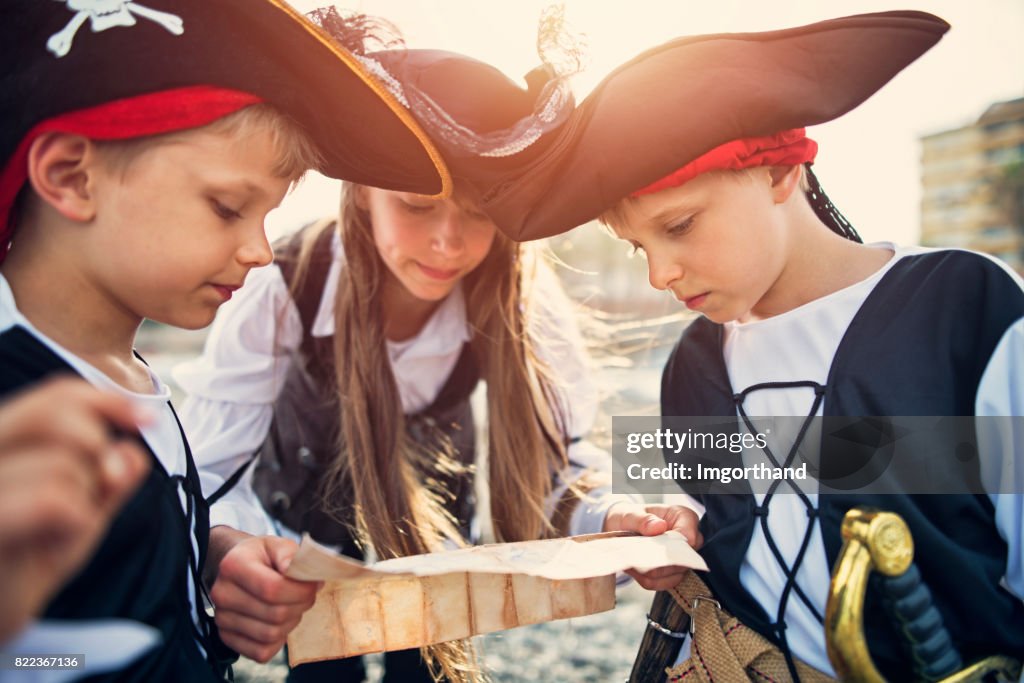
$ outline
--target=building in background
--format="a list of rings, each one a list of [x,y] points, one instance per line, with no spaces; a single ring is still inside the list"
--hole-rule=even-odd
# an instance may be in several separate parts
[[[922,171],[921,242],[928,246],[969,248],[991,254],[1005,261],[1019,272],[1024,273],[1024,98],[992,104],[974,124],[923,137]]]

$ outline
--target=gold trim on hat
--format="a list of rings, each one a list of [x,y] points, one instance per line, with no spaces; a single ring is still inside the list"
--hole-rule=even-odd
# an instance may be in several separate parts
[[[439,193],[427,196],[436,199],[448,199],[453,193],[453,182],[449,169],[432,141],[409,111],[377,79],[367,72],[363,66],[351,53],[340,46],[322,30],[282,0],[266,0],[267,3],[281,10],[291,19],[297,22],[310,34],[326,47],[369,87],[392,111],[407,128],[418,140],[430,158],[440,178],[442,187]]]

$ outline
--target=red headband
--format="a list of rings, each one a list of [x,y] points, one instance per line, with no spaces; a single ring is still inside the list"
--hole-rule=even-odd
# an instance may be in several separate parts
[[[60,132],[80,135],[97,140],[123,140],[201,127],[248,106],[262,102],[261,98],[245,92],[211,86],[189,86],[111,101],[94,107],[65,113],[38,123],[22,139],[0,173],[0,263],[5,259],[14,227],[12,223],[11,210],[18,194],[27,179],[28,151],[33,141],[43,133]]]
[[[794,165],[813,161],[817,151],[817,143],[806,136],[804,127],[786,131],[770,136],[739,139],[721,145],[693,160],[672,173],[649,185],[630,194],[631,198],[679,186],[706,172],[716,170],[738,170],[763,166]]]

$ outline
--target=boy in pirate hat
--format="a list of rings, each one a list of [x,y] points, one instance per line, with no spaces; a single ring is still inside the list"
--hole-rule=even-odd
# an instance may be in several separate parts
[[[843,18],[785,31],[683,38],[651,50],[613,72],[581,105],[554,153],[517,172],[487,179],[485,207],[503,228],[521,239],[556,234],[597,216],[648,258],[650,282],[702,316],[685,330],[663,373],[662,413],[669,416],[866,416],[1012,414],[1014,383],[1024,376],[1014,324],[1024,313],[1021,280],[1003,264],[974,252],[862,244],[853,227],[832,207],[810,169],[818,148],[802,127],[833,119],[857,105],[935,43],[949,26],[935,17],[912,11]],[[689,660],[670,672],[670,680],[823,680],[834,673],[825,648],[823,623],[830,568],[840,551],[840,521],[849,508],[866,504],[896,512],[908,523],[916,546],[915,561],[958,652],[968,661],[996,652],[1019,656],[1024,650],[1024,535],[1019,495],[908,495],[829,494],[788,481],[777,490],[710,495],[679,482],[707,508],[701,522],[708,573],[705,578],[722,610],[738,618],[741,626],[713,639],[699,624]],[[865,632],[874,661],[889,680],[911,680],[913,660],[903,652],[900,635],[870,593]],[[688,580],[679,585],[698,624],[707,623],[701,611],[717,614],[714,600],[690,601],[703,591]],[[1013,472],[1013,444],[1007,452],[992,454],[995,471]],[[780,462],[801,445],[798,438],[774,448]],[[951,467],[956,456],[937,452],[929,468]],[[1022,491],[1019,479],[986,492]],[[735,656],[724,644],[739,641]]]
[[[306,168],[317,167],[328,175],[433,195],[448,192],[447,173],[430,143],[402,106],[349,54],[280,0],[91,1],[45,2],[18,0],[0,9],[2,78],[0,149],[4,160],[0,182],[0,395],[29,388],[54,375],[76,375],[153,413],[153,420],[137,427],[152,469],[115,520],[94,557],[51,602],[31,635],[46,644],[50,620],[130,619],[156,628],[162,646],[111,677],[120,680],[214,680],[222,677],[235,650],[262,661],[270,658],[313,599],[316,586],[283,578],[295,544],[282,539],[250,537],[223,526],[210,530],[203,488],[169,400],[169,390],[133,350],[135,332],[144,318],[188,328],[204,327],[255,267],[269,263],[272,255],[263,230],[263,219]],[[84,651],[86,662],[110,658],[120,643],[109,641],[91,654],[63,630],[47,651]],[[217,622],[206,614],[205,568]],[[115,420],[112,433],[132,432]],[[54,404],[55,420],[66,414]]]

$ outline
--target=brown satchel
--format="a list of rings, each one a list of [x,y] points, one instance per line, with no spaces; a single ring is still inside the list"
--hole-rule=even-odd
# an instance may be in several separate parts
[[[783,653],[765,638],[722,609],[710,590],[694,571],[688,571],[685,578],[669,592],[682,609],[690,616],[691,652],[688,660],[665,670],[668,682],[705,683],[751,681],[758,683],[782,683],[792,680]],[[836,683],[836,679],[798,660],[796,666],[801,683]]]

